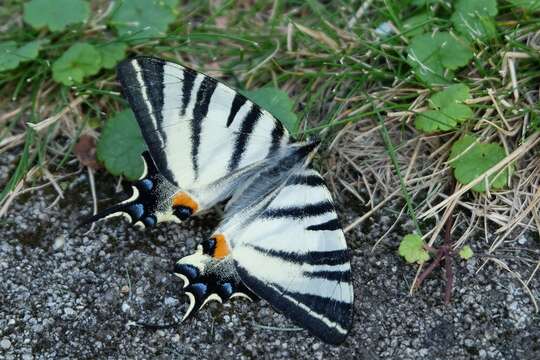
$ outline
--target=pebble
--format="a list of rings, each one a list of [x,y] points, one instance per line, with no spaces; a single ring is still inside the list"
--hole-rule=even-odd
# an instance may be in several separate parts
[[[224,306],[215,303],[200,310],[195,316],[179,326],[153,331],[141,328],[136,322],[166,324],[181,318],[189,303],[182,293],[182,283],[172,281],[168,271],[173,261],[193,252],[194,245],[205,238],[217,222],[213,214],[182,224],[163,224],[145,232],[137,232],[120,219],[100,222],[89,235],[74,234],[66,237],[63,248],[52,252],[54,244],[87,208],[91,208],[88,180],[83,173],[77,186],[69,189],[69,200],[48,208],[57,195],[39,190],[32,194],[32,202],[19,202],[23,197],[17,198],[0,224],[0,274],[0,292],[9,312],[0,313],[0,336],[0,358],[26,360],[34,358],[107,358],[113,352],[129,358],[155,358],[157,353],[164,358],[215,358],[217,353],[223,358],[256,358],[291,359],[408,358],[421,360],[441,358],[443,348],[447,359],[465,359],[474,356],[481,359],[512,358],[512,354],[527,354],[536,344],[534,309],[527,295],[511,275],[488,262],[478,274],[475,266],[466,266],[456,259],[454,291],[451,305],[444,306],[442,300],[444,289],[443,271],[436,270],[415,294],[408,296],[409,286],[415,274],[415,267],[406,264],[396,253],[402,236],[413,231],[412,221],[397,226],[373,252],[373,242],[385,233],[392,222],[390,216],[382,221],[375,214],[362,232],[347,234],[347,240],[356,241],[352,266],[355,286],[355,314],[353,331],[342,346],[328,346],[303,331],[283,331],[264,329],[264,325],[273,328],[288,328],[296,326],[264,301],[254,303],[233,299]],[[54,225],[47,225],[38,245],[22,245],[19,241],[20,235],[34,228],[39,212],[57,220]],[[114,180],[102,172],[95,175],[99,199],[111,197]],[[382,210],[390,213],[401,209],[402,203],[389,201]],[[478,253],[486,251],[483,240],[471,239]],[[345,212],[343,223],[353,222],[357,215]],[[533,278],[528,287],[538,292],[538,278]]]
[[[66,307],[65,309],[64,307],[64,311],[65,315],[70,316],[71,316],[75,315],[75,311],[71,308],[70,307]]]
[[[0,341],[0,347],[5,350],[6,350],[10,349],[11,345],[11,344],[10,340],[6,339],[2,339],[4,340]]]

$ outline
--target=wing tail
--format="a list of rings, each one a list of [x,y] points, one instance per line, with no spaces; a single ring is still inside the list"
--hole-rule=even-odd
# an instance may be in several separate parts
[[[161,177],[155,164],[149,153],[146,150],[142,155],[145,165],[145,171],[139,180],[132,184],[131,189],[131,196],[127,199],[110,207],[105,209],[94,215],[84,219],[78,224],[75,230],[83,226],[102,220],[118,216],[126,216],[132,224],[139,224],[145,227],[153,227],[159,220],[159,213],[163,213],[162,199],[175,191],[172,185],[167,185],[166,180]]]

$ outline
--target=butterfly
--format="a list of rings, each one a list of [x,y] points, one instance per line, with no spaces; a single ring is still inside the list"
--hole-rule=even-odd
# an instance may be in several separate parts
[[[210,300],[224,302],[234,297],[261,298],[314,335],[327,343],[338,344],[344,341],[352,326],[353,302],[350,256],[331,195],[321,175],[309,165],[318,147],[317,141],[296,141],[276,118],[241,94],[213,78],[172,62],[150,57],[135,57],[119,64],[117,71],[122,90],[134,113],[148,148],[142,155],[146,168],[140,179],[133,184],[131,197],[89,218],[85,223],[122,215],[138,227],[151,227],[161,222],[181,222],[223,201],[227,201],[222,221],[207,239],[198,245],[194,253],[175,262],[174,272],[183,282],[184,290],[191,302],[183,321],[199,310]]]

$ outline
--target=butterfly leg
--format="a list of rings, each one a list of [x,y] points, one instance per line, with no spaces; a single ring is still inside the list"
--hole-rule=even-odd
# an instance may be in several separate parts
[[[210,255],[206,250],[208,247],[208,240],[197,246],[196,252],[179,260],[175,265],[174,270],[175,275],[182,279],[184,283],[183,287],[186,294],[190,300],[190,305],[182,320],[183,321],[189,318],[199,310],[207,303],[213,300],[223,303],[234,297],[244,297],[251,301],[256,300],[256,296],[242,283],[234,268],[233,260],[230,255],[222,258],[217,258]]]

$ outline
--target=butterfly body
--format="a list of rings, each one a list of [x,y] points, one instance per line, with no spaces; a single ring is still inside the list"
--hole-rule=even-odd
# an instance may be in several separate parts
[[[224,218],[211,235],[197,247],[195,253],[178,260],[174,272],[184,281],[184,290],[190,300],[190,307],[184,316],[185,320],[211,300],[224,302],[234,297],[261,298],[324,341],[334,344],[343,342],[351,327],[353,295],[349,252],[336,213],[332,197],[321,176],[309,164],[318,147],[317,141],[295,142],[281,123],[265,110],[232,89],[212,78],[176,64],[155,58],[139,57],[122,62],[117,69],[124,94],[134,112],[148,147],[148,153],[143,155],[149,172],[135,184],[133,197],[91,218],[92,222],[106,216],[127,212],[132,222],[145,226],[164,221],[180,222],[227,199]]]

